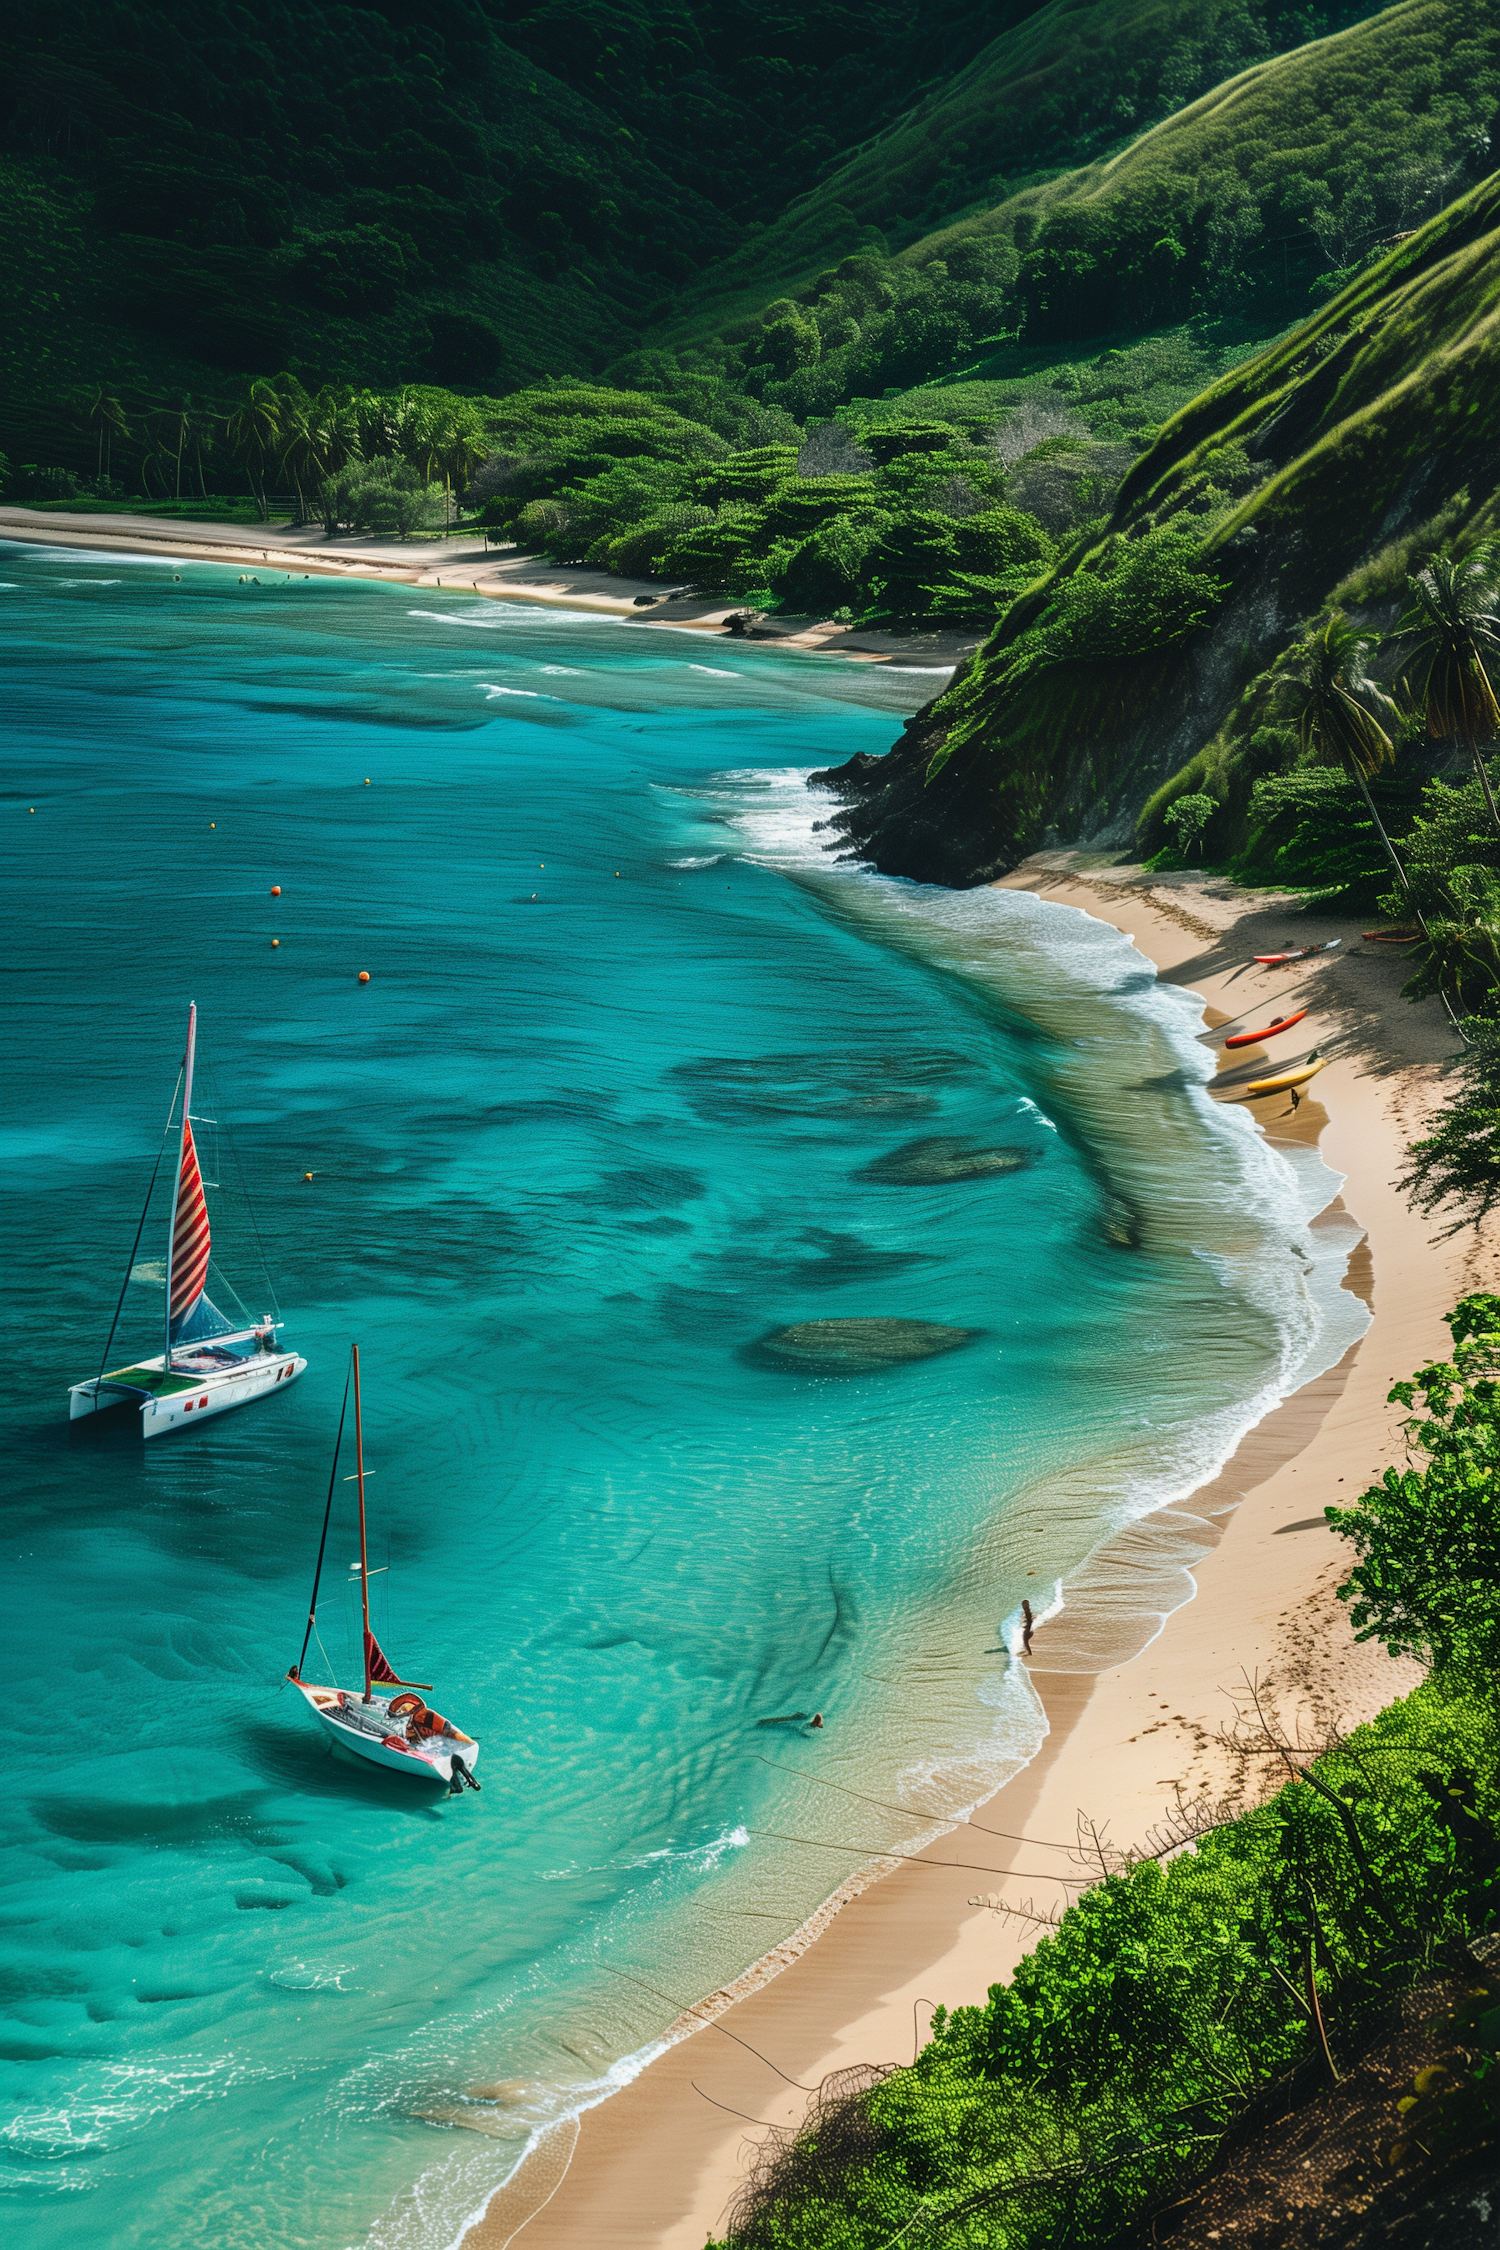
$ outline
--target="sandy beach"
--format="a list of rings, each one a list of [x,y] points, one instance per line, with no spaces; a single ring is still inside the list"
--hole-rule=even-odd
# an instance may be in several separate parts
[[[330,539],[318,523],[247,525],[0,506],[0,537],[98,552],[126,552],[237,565],[253,578],[263,570],[273,579],[332,575],[455,592],[630,621],[638,626],[730,636],[729,620],[740,608],[733,601],[582,566],[567,567],[511,546],[489,546],[478,536],[403,541],[341,534]],[[825,620],[767,615],[744,628],[742,637],[761,646],[832,655],[867,663],[951,668],[978,643],[978,635],[946,631],[903,634],[854,630]]]
[[[1067,1901],[1085,1875],[1075,1852],[1081,1814],[1120,1848],[1145,1839],[1178,1788],[1240,1800],[1257,1788],[1253,1769],[1222,1740],[1253,1680],[1286,1719],[1313,1728],[1362,1720],[1417,1681],[1416,1669],[1356,1645],[1334,1593],[1347,1555],[1321,1519],[1324,1506],[1356,1493],[1402,1451],[1398,1411],[1385,1404],[1391,1381],[1449,1346],[1441,1316],[1464,1290],[1498,1285],[1500,1262],[1467,1236],[1440,1245],[1393,1185],[1403,1152],[1436,1097],[1455,1042],[1435,1003],[1405,1003],[1400,951],[1362,941],[1356,920],[1301,917],[1293,903],[1188,874],[1154,877],[1106,858],[1059,853],[1036,857],[1007,881],[1091,913],[1128,933],[1164,978],[1204,996],[1209,1026],[1308,1009],[1295,1040],[1336,1055],[1294,1114],[1285,1094],[1256,1100],[1255,1115],[1271,1138],[1313,1140],[1346,1180],[1341,1203],[1366,1232],[1345,1279],[1372,1306],[1373,1326],[1337,1367],[1297,1393],[1248,1434],[1222,1474],[1174,1514],[1175,1554],[1196,1549],[1196,1593],[1128,1663],[1096,1628],[1126,1579],[1145,1608],[1184,1598],[1180,1558],[1166,1570],[1149,1521],[1091,1559],[1060,1616],[1038,1630],[1030,1668],[1051,1728],[1040,1756],[973,1818],[903,1864],[857,1878],[765,1963],[679,2020],[672,2045],[621,2093],[547,2137],[464,2237],[464,2250],[579,2250],[700,2250],[722,2225],[765,2129],[794,2126],[825,2076],[861,2065],[910,2061],[935,2006],[979,2003],[1035,1941],[1036,1930],[996,1903],[1047,1911]],[[1336,935],[1339,952],[1280,970],[1249,966],[1253,953]]]

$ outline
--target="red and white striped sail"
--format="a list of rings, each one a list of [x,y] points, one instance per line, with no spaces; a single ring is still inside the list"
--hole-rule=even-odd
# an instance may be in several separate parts
[[[203,1183],[190,1121],[184,1120],[181,1161],[171,1253],[171,1285],[169,1318],[174,1327],[187,1316],[205,1290],[211,1248],[210,1229]]]

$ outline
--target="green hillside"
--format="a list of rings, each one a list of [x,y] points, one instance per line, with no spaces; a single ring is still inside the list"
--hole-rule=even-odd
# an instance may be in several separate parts
[[[898,249],[912,265],[943,255],[960,240],[1015,240],[1020,211],[1038,214],[1053,198],[1032,183],[1104,158],[1252,67],[1377,12],[1359,0],[1324,0],[1318,5],[1282,4],[1282,0],[1048,0],[1048,4],[996,37],[973,60],[890,122],[881,121],[771,224],[681,291],[678,309],[662,331],[663,340],[693,342],[761,310],[768,296],[798,293],[860,243]],[[1071,197],[1083,183],[1071,179],[1054,192]],[[1197,110],[1189,106],[1182,124],[1191,138]]]
[[[1230,372],[1172,418],[1125,478],[1113,511],[1010,605],[989,641],[890,756],[837,778],[852,800],[840,823],[885,869],[947,881],[976,881],[1012,865],[1047,833],[1128,835],[1148,803],[1148,841],[1163,842],[1160,818],[1176,796],[1197,792],[1215,801],[1208,849],[1243,847],[1254,780],[1296,764],[1296,737],[1273,723],[1275,666],[1329,608],[1392,624],[1411,572],[1436,545],[1470,547],[1500,526],[1500,173],[1388,253],[1297,330]]]
[[[930,376],[1012,373],[1022,353],[1072,357],[1082,342],[1113,343],[1188,319],[1215,321],[1242,336],[1264,336],[1302,316],[1312,287],[1331,289],[1384,241],[1424,220],[1488,169],[1491,125],[1500,96],[1500,18],[1490,0],[1404,0],[1394,9],[1232,76],[1099,162],[1059,174],[922,236],[899,254],[831,263],[781,299],[758,303],[749,260],[767,272],[812,262],[824,223],[817,195],[796,206],[753,252],[741,251],[684,290],[674,336],[680,359],[735,367],[755,390],[802,418]],[[953,86],[952,99],[1012,49],[1018,73],[991,91],[1000,109],[1007,86],[1024,111],[1011,144],[1045,133],[1057,111],[1021,66],[1047,31],[1108,64],[1088,77],[1078,54],[1057,53],[1040,76],[1090,87],[1137,83],[1146,57],[1160,75],[1169,52],[1160,8],[1140,4],[1102,16],[1059,2],[989,49]],[[899,178],[896,156],[915,122],[892,125],[863,162],[885,155],[882,177]],[[961,141],[961,117],[932,120],[929,158],[949,125]],[[1085,139],[1086,113],[1070,120]],[[796,228],[812,229],[801,253]]]
[[[393,0],[357,9],[187,0],[17,0],[0,27],[0,65],[13,95],[0,128],[0,444],[13,458],[82,459],[73,394],[101,384],[141,402],[232,395],[237,379],[289,370],[307,386],[439,384],[494,394],[545,376],[596,376],[615,362],[633,383],[632,350],[696,339],[723,380],[765,385],[755,354],[713,335],[729,307],[752,319],[775,293],[860,250],[875,255],[989,205],[1020,177],[1059,171],[1120,142],[1235,69],[1369,11],[1345,0],[1294,6],[1287,0],[939,0],[931,7],[784,4],[771,16],[738,0],[577,7],[512,0]],[[934,375],[1015,316],[1013,306],[947,305],[932,336],[908,320],[897,383]],[[888,387],[881,368],[845,353],[854,390]],[[826,412],[829,381],[791,411]],[[983,257],[953,288],[994,279]]]
[[[633,341],[693,275],[766,222],[854,135],[910,103],[913,83],[955,68],[1036,0],[939,0],[918,19],[903,5],[783,5],[772,18],[738,0],[562,6],[511,0],[392,0],[353,9],[272,1],[252,12],[227,0],[18,0],[0,23],[0,67],[10,94],[0,132],[0,444],[26,451],[62,434],[51,404],[69,384],[199,391],[288,366],[309,384],[440,382],[499,391],[538,375],[594,373]]]

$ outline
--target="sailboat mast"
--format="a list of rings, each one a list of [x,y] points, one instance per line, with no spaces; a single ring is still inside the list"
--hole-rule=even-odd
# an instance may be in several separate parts
[[[365,1494],[362,1443],[361,1397],[358,1346],[352,1346],[359,1519],[361,1582],[363,1622],[364,1682],[363,1700],[367,1704],[371,1703],[370,1631]]]
[[[170,1375],[172,1368],[171,1312],[173,1289],[173,1254],[183,1163],[187,1149],[194,1069],[196,1034],[196,1004],[190,1002],[187,1041],[183,1068],[184,1077],[179,1154],[174,1181],[167,1240],[166,1273],[164,1376]]]

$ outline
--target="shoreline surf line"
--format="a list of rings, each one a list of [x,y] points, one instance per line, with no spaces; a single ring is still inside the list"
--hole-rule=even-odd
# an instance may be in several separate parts
[[[1269,1667],[1293,1706],[1363,1718],[1412,1685],[1417,1672],[1353,1644],[1345,1613],[1330,1598],[1340,1558],[1280,1536],[1348,1484],[1356,1490],[1401,1450],[1396,1417],[1384,1402],[1390,1380],[1442,1345],[1441,1315],[1463,1289],[1495,1285],[1494,1254],[1432,1248],[1389,1182],[1450,1050],[1442,1026],[1398,999],[1399,965],[1351,953],[1336,985],[1304,978],[1322,1022],[1348,1031],[1351,1062],[1289,1121],[1260,1114],[1277,1137],[1305,1148],[1321,1139],[1366,1234],[1348,1280],[1374,1300],[1375,1325],[1338,1363],[1255,1423],[1221,1473],[1182,1504],[1208,1531],[1196,1592],[1141,1654],[1099,1670],[1074,1668],[1061,1627],[1086,1625],[1086,1602],[1039,1627],[1030,1670],[1051,1729],[1036,1758],[997,1794],[1013,1827],[1040,1837],[1063,1834],[1080,1804],[1126,1844],[1142,1836],[1178,1778],[1209,1788],[1225,1777],[1213,1730],[1233,1713],[1224,1693],[1240,1668]],[[738,1979],[737,2027],[804,2083],[849,2065],[904,2058],[912,2039],[912,2007],[934,1993],[948,2006],[979,2002],[1035,1940],[953,1883],[904,1867],[866,1883],[856,1877],[780,1949],[776,1967]],[[747,2116],[774,2130],[796,2124],[805,2104],[768,2090],[751,2069],[682,2048],[692,2024],[626,2087],[586,2113],[564,2184],[532,2219],[487,2219],[467,2230],[464,2250],[498,2250],[524,2229],[525,2250],[562,2250],[596,2236],[623,2250],[702,2250],[742,2179]],[[1289,910],[1238,894],[1204,897],[1205,885],[1122,877],[1072,853],[1030,863],[1006,882],[1083,908],[1125,930],[1165,977],[1207,997],[1211,1030],[1232,1019],[1239,991],[1214,999],[1241,965],[1237,926]],[[709,2109],[693,2073],[713,2100],[741,2113],[739,2120]],[[1236,1568],[1214,1567],[1208,1550],[1222,1544]]]
[[[502,549],[479,565],[498,574],[490,579],[472,577],[475,559],[421,553],[434,542],[413,542],[419,552],[407,558],[387,551],[331,551],[290,540],[256,540],[241,526],[205,522],[177,530],[124,517],[102,519],[98,529],[65,517],[38,520],[37,511],[0,507],[0,541],[43,547],[73,546],[82,551],[234,564],[247,563],[300,575],[400,584],[609,619],[634,626],[710,635],[737,648],[836,657],[853,663],[909,670],[915,655],[938,660],[917,668],[950,674],[979,641],[941,632],[906,637],[872,631],[841,647],[835,643],[849,629],[814,619],[787,633],[767,629],[742,636],[728,633],[725,621],[740,605],[709,596],[692,598],[687,612],[647,581],[628,581],[633,590],[576,592],[499,577],[514,550]],[[637,593],[651,593],[652,609],[637,605]]]

